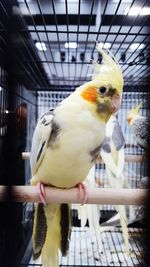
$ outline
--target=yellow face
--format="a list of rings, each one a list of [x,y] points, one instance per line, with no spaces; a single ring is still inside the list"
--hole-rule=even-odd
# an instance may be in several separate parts
[[[99,52],[102,56],[102,63],[100,64],[96,63],[98,62],[93,61],[94,72],[92,76],[92,81],[88,83],[87,83],[81,87],[81,97],[85,100],[92,104],[95,109],[96,113],[102,120],[106,122],[110,117],[112,114],[117,112],[121,104],[121,99],[123,87],[123,79],[122,72],[118,63],[111,53],[107,54],[105,53],[103,49],[101,49],[98,43],[96,47]]]
[[[81,92],[81,97],[85,100],[94,105],[96,111],[99,116],[100,114],[101,119],[105,121],[107,121],[111,115],[112,114],[116,112],[119,108],[121,104],[121,97],[116,88],[113,88],[110,83],[109,83],[105,81],[92,81],[83,86],[83,90]]]

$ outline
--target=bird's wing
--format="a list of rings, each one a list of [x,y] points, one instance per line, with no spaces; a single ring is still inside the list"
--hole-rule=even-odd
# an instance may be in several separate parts
[[[110,137],[108,137],[106,136],[102,144],[101,149],[102,150],[106,152],[107,153],[111,153],[110,141]]]
[[[45,153],[48,143],[50,139],[51,134],[53,127],[53,112],[51,109],[50,111],[46,113],[40,117],[36,126],[32,141],[32,145],[30,159],[30,163],[31,167],[32,175],[34,175],[39,167]]]
[[[119,120],[115,120],[114,129],[113,128],[112,139],[113,141],[116,149],[117,151],[121,149],[124,145],[125,144],[125,140],[122,132],[121,127],[118,121]]]

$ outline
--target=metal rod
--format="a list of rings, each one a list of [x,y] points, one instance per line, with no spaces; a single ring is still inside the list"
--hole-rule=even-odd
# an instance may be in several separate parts
[[[145,202],[149,189],[125,189],[119,188],[121,189],[95,188],[87,188],[87,193],[88,197],[87,204],[99,204],[104,205],[102,204],[111,205],[141,205],[145,204]],[[45,193],[46,203],[82,203],[82,199],[79,198],[78,191],[77,187],[69,189],[64,189],[56,188],[48,186],[45,186]],[[9,193],[11,189],[11,196],[12,196],[11,200],[14,202],[40,202],[39,192],[36,186],[12,186],[9,190]],[[7,192],[7,186],[0,186],[0,200],[1,202],[5,201],[5,195]]]
[[[66,22],[67,32],[67,38],[68,46],[67,50],[68,56],[68,79],[70,79],[70,72],[69,57],[70,53],[69,42],[69,22],[68,9],[68,5],[67,0],[65,0],[66,15],[66,19],[67,23]],[[64,64],[64,61],[63,62]]]
[[[116,55],[119,51],[122,45],[125,41],[128,35],[128,33],[130,33],[133,29],[135,26],[136,21],[138,20],[140,16],[139,15],[139,14],[133,19],[132,24],[133,25],[129,26],[129,29],[125,35],[117,50],[115,52],[114,56],[116,56]],[[136,32],[134,38],[132,39],[132,43],[135,41],[139,33],[143,28],[145,24],[145,23],[147,20],[147,18],[145,18],[144,21],[140,27],[141,28],[137,31],[139,32]],[[144,4],[143,2],[141,7],[142,9],[147,1],[144,1]],[[129,48],[130,44],[125,50],[124,53],[126,53]],[[134,52],[135,54],[135,50],[137,53],[137,49],[135,49]],[[130,57],[127,59],[128,60]],[[120,59],[119,60],[120,62]]]
[[[26,7],[28,11],[30,17],[32,21],[33,26],[35,30],[35,31],[38,38],[38,40],[41,44],[42,41],[40,37],[39,31],[37,29],[36,24],[33,17],[32,12],[31,12],[28,4],[26,0],[25,1]],[[47,61],[47,56],[45,51],[43,51],[44,56]]]
[[[54,61],[53,53],[51,47],[50,42],[48,36],[48,34],[46,30],[46,25],[42,10],[41,5],[39,0],[35,0],[37,1],[37,3],[40,13],[43,23],[44,31],[45,34],[47,39],[47,42],[51,56],[53,61],[53,65],[55,70],[56,76],[58,76],[58,72],[55,64]],[[52,75],[53,73],[53,71],[50,64],[47,64],[49,69],[51,73]],[[38,35],[39,35],[38,29],[37,31]],[[46,58],[47,58],[46,52],[45,54]]]
[[[107,33],[104,31],[92,31],[91,29],[90,34],[90,35],[94,35],[101,34],[103,35]],[[52,29],[46,29],[46,32],[49,33],[56,33],[56,31]],[[85,31],[80,30],[82,31],[78,32],[79,35],[85,35],[88,33]],[[58,33],[61,34],[66,33],[66,30],[60,30],[59,28]],[[69,30],[69,33],[73,34],[77,34],[77,31],[71,30]],[[140,32],[138,35],[139,36],[145,36],[148,34]],[[35,33],[37,31],[33,29],[29,29],[30,34],[31,33]],[[41,33],[45,33],[45,30],[39,29],[38,28],[38,32]],[[135,36],[135,33],[129,32],[128,35],[131,36]],[[116,35],[116,32],[112,30],[110,33],[112,35]],[[123,32],[119,32],[119,35],[123,35],[123,36],[127,33]],[[25,31],[24,29],[20,29],[19,32],[23,32]],[[0,29],[0,32],[6,31],[4,29]]]
[[[128,11],[125,16],[124,16],[122,21],[120,25],[119,24],[119,29],[117,33],[116,35],[115,33],[115,37],[112,43],[111,47],[111,49],[116,42],[116,38],[117,40],[118,35],[120,35],[120,33],[123,27],[123,24],[128,16]],[[134,4],[135,0],[130,4],[129,10],[130,9],[131,9]],[[136,19],[135,20],[136,22]],[[107,36],[108,38],[108,35]]]
[[[75,55],[76,60],[75,65],[74,81],[74,85],[75,85],[75,81],[77,70],[77,64],[78,62],[77,61],[78,49],[79,45],[78,47],[79,36],[80,24],[80,18],[81,8],[81,4],[80,0],[79,0],[78,5],[78,17],[77,32],[77,40],[76,41],[77,45]],[[69,58],[68,59],[69,61]]]
[[[96,0],[92,0],[91,11],[90,12],[88,24],[87,37],[86,35],[85,45],[84,52],[82,53],[86,54],[87,47],[88,45],[88,41],[90,33],[90,29],[91,25],[92,17],[94,6],[94,1]],[[80,76],[79,81],[82,76],[83,66],[83,65],[82,63],[80,74]],[[88,70],[87,71],[88,73]]]
[[[57,38],[58,42],[58,49],[60,54],[61,54],[61,50],[60,39],[59,32],[58,28],[59,28],[57,20],[57,14],[56,13],[54,0],[52,0],[52,7],[55,21],[56,33]],[[60,62],[60,63],[62,74],[63,80],[65,84],[65,79],[64,70],[62,62]]]

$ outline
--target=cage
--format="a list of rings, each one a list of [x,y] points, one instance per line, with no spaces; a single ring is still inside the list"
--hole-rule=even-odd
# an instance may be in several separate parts
[[[4,1],[0,0],[0,99],[1,103],[0,132],[0,154],[1,160],[0,173],[1,185],[28,185],[31,176],[29,159],[24,160],[21,152],[30,151],[32,138],[37,119],[43,113],[54,107],[73,92],[75,88],[90,80],[92,72],[91,59],[101,63],[101,57],[96,50],[96,41],[100,43],[103,48],[111,50],[121,66],[124,78],[124,88],[121,107],[117,115],[125,140],[125,154],[137,157],[144,155],[144,149],[137,144],[127,123],[127,114],[131,108],[142,102],[141,114],[149,118],[150,112],[149,106],[150,98],[149,88],[150,84],[150,6],[149,1],[127,0],[103,0],[91,0],[87,1],[83,0],[74,1],[68,0],[18,0]],[[88,223],[83,228],[77,214],[77,208],[74,204],[72,207],[73,227],[68,256],[59,258],[59,266],[89,266],[116,266],[144,266],[144,253],[145,249],[144,234],[146,230],[144,208],[143,206],[127,207],[128,220],[129,243],[131,255],[126,255],[120,224],[118,220],[113,228],[107,229],[101,233],[103,250],[100,251],[95,234],[90,232]],[[0,235],[0,265],[12,267],[31,266],[42,266],[40,258],[35,264],[32,258],[32,245],[31,238],[32,232],[34,207],[33,203],[11,203],[11,192],[8,192],[8,203],[0,203],[1,217],[0,224],[1,228]],[[124,170],[129,188],[142,188],[142,178],[147,176],[147,161],[141,160],[126,160]],[[109,187],[105,164],[98,160],[95,164],[94,177],[96,186],[107,188]],[[115,205],[98,205],[100,224],[104,225],[111,218],[117,214]]]

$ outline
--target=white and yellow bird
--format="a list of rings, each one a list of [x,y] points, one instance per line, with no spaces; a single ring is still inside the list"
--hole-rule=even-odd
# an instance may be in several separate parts
[[[102,159],[105,164],[106,168],[106,171],[109,183],[112,188],[120,189],[121,188],[127,187],[127,180],[125,176],[124,175],[124,171],[125,155],[124,150],[125,140],[122,132],[121,127],[115,115],[116,114],[113,114],[107,123],[106,128],[106,136],[102,145],[100,154]],[[119,213],[120,219],[120,223],[122,227],[123,236],[124,240],[126,253],[129,255],[129,243],[128,239],[129,239],[127,223],[127,218],[126,213],[125,206],[118,205],[116,208]]]
[[[105,165],[106,169],[107,176],[109,183],[112,188],[122,188],[127,186],[127,180],[124,174],[124,165],[125,161],[124,146],[125,142],[121,128],[115,114],[112,114],[106,125],[106,136],[102,144],[100,151],[100,155]],[[101,233],[106,230],[111,229],[111,224],[114,226],[117,218],[117,224],[119,219],[122,227],[124,240],[125,244],[125,248],[128,255],[129,253],[128,232],[126,211],[124,206],[116,206],[117,211],[118,209],[119,214],[115,215],[109,220],[101,225],[99,224],[100,218],[100,205],[90,205],[78,206],[78,216],[81,221],[81,226],[85,226],[88,219],[89,229],[95,234],[97,242],[99,246],[99,251],[103,250],[101,239]],[[85,182],[88,187],[96,187],[94,176],[95,178],[95,169],[93,166],[87,177]]]
[[[50,111],[41,116],[36,126],[33,138],[30,158],[32,174],[31,185],[37,185],[38,183],[61,188],[71,188],[81,183],[86,177],[93,164],[105,136],[105,126],[112,113],[116,112],[120,107],[123,84],[123,79],[121,70],[117,62],[104,52],[97,43],[97,48],[102,56],[102,65],[94,64],[95,70],[93,76],[93,80],[84,84],[76,89],[72,94],[58,105],[53,112]],[[44,206],[41,202],[35,209],[33,233],[33,258],[37,259],[41,254],[43,267],[58,267],[58,250],[60,249],[63,255],[67,253],[70,234],[70,208],[68,204],[48,204]],[[43,196],[42,187],[40,185],[40,195]]]
[[[100,205],[96,205],[91,204],[81,205],[78,204],[77,206],[78,218],[80,221],[81,227],[85,227],[88,221],[90,236],[91,234],[91,238],[96,237],[96,241],[98,245],[99,252],[101,252],[103,248],[102,247],[101,233],[104,228],[102,230],[102,227],[100,225]],[[92,166],[85,181],[84,182],[85,185],[90,188],[94,188],[96,187],[95,178],[95,166]]]

